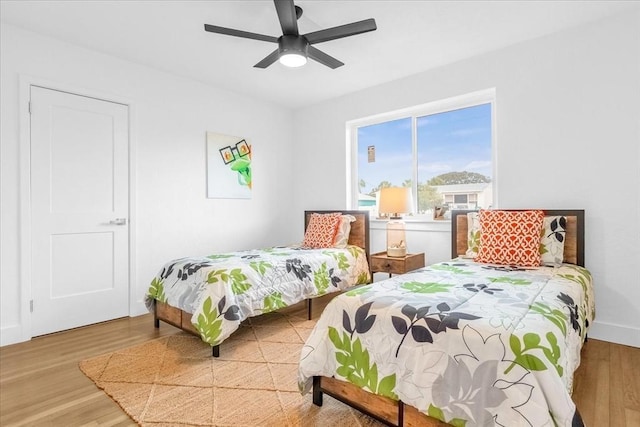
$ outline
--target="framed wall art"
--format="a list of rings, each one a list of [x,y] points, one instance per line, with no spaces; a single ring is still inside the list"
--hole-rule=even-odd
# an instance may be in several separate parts
[[[206,132],[207,154],[207,198],[225,198],[250,199],[252,190],[252,168],[251,161],[252,154],[250,142],[246,138],[210,132]]]

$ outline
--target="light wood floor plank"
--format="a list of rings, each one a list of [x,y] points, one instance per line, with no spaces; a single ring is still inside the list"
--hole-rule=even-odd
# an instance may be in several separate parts
[[[594,420],[593,426],[603,426],[608,425],[610,417],[610,383],[609,366],[610,368],[609,360],[599,360],[597,366],[597,377],[596,381],[598,393],[596,393]]]
[[[624,404],[620,404],[620,402],[624,402],[624,388],[618,385],[623,384],[623,375],[621,367],[621,347],[623,346],[612,345],[610,349],[610,364],[609,369],[611,386],[609,389],[610,394],[609,399],[609,415],[610,419],[615,420],[622,425],[627,424]]]
[[[621,361],[624,390],[624,404],[626,408],[640,413],[640,373],[638,369],[640,362],[640,356],[634,352],[630,350],[632,348],[628,347],[621,351]]]
[[[117,405],[82,374],[77,365],[82,360],[138,344],[162,336],[178,333],[178,329],[163,323],[158,331],[154,328],[151,314],[132,318],[125,318],[37,338],[27,342],[0,348],[0,426],[131,426],[136,425]],[[640,427],[640,349],[589,339],[582,352],[582,362],[575,375],[573,398],[587,426]]]

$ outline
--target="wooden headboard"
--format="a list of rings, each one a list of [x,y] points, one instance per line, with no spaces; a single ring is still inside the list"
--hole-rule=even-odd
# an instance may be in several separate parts
[[[349,244],[363,248],[365,250],[368,260],[370,255],[369,242],[369,211],[349,210],[316,210],[314,211],[305,211],[305,231],[307,227],[312,213],[319,213],[321,214],[337,212],[354,216],[357,220],[351,223],[351,229],[348,242]]]
[[[567,217],[567,225],[565,237],[564,252],[564,262],[584,266],[585,264],[584,255],[584,210],[543,210],[546,216],[554,216],[561,215]],[[467,213],[474,211],[466,210],[454,210],[451,214],[451,221],[452,229],[451,238],[452,258],[455,258],[466,253],[467,247],[467,235],[468,231],[467,222]],[[504,210],[520,211],[525,209],[506,209]]]

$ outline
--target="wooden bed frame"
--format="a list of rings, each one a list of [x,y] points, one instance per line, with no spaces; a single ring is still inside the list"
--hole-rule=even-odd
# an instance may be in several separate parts
[[[322,407],[323,393],[327,394],[389,426],[415,426],[440,427],[450,425],[426,415],[410,405],[368,392],[350,383],[330,377],[317,376],[313,377],[313,403]],[[557,215],[567,216],[567,227],[565,236],[564,257],[564,262],[584,266],[584,210],[544,210],[546,216]],[[453,210],[451,219],[452,231],[452,259],[465,254],[467,249],[467,213],[472,211],[457,211]]]
[[[351,223],[351,227],[348,244],[360,247],[364,249],[367,257],[367,262],[369,262],[370,251],[369,246],[369,211],[341,210],[325,210],[317,211],[305,211],[305,231],[307,227],[312,213],[325,213],[338,212],[345,214],[353,215],[357,220]],[[154,324],[155,328],[159,328],[161,320],[176,327],[199,337],[200,334],[191,322],[192,314],[154,299]],[[308,311],[308,318],[312,319],[312,299],[308,299],[306,303]],[[212,353],[213,357],[219,357],[219,345],[212,346]],[[319,297],[334,297],[341,292],[335,292],[330,294]]]
[[[546,216],[565,216],[567,220],[564,249],[564,253],[563,262],[583,266],[584,266],[584,210],[544,210]],[[452,259],[466,254],[467,247],[467,235],[468,231],[467,220],[467,213],[475,211],[469,210],[454,210],[451,215],[452,229],[451,239]],[[512,209],[504,209],[510,211],[523,211]]]

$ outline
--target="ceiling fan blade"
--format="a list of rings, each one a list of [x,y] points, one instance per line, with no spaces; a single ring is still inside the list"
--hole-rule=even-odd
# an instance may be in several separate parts
[[[273,42],[278,43],[278,38],[276,37],[254,33],[240,30],[217,26],[214,25],[204,24],[205,31],[226,35],[258,40],[262,41]]]
[[[274,0],[275,5],[279,21],[284,35],[294,35],[298,37],[299,33],[297,21],[297,17],[295,7],[293,0]]]
[[[321,30],[304,35],[311,44],[319,43],[337,39],[354,35],[376,30],[377,28],[374,18],[364,20]]]
[[[262,69],[266,68],[275,62],[279,57],[279,50],[277,49],[274,51],[266,57],[256,64],[253,66],[256,68],[262,68]]]
[[[333,69],[337,68],[344,65],[342,62],[312,46],[308,46],[308,57],[316,61]]]

